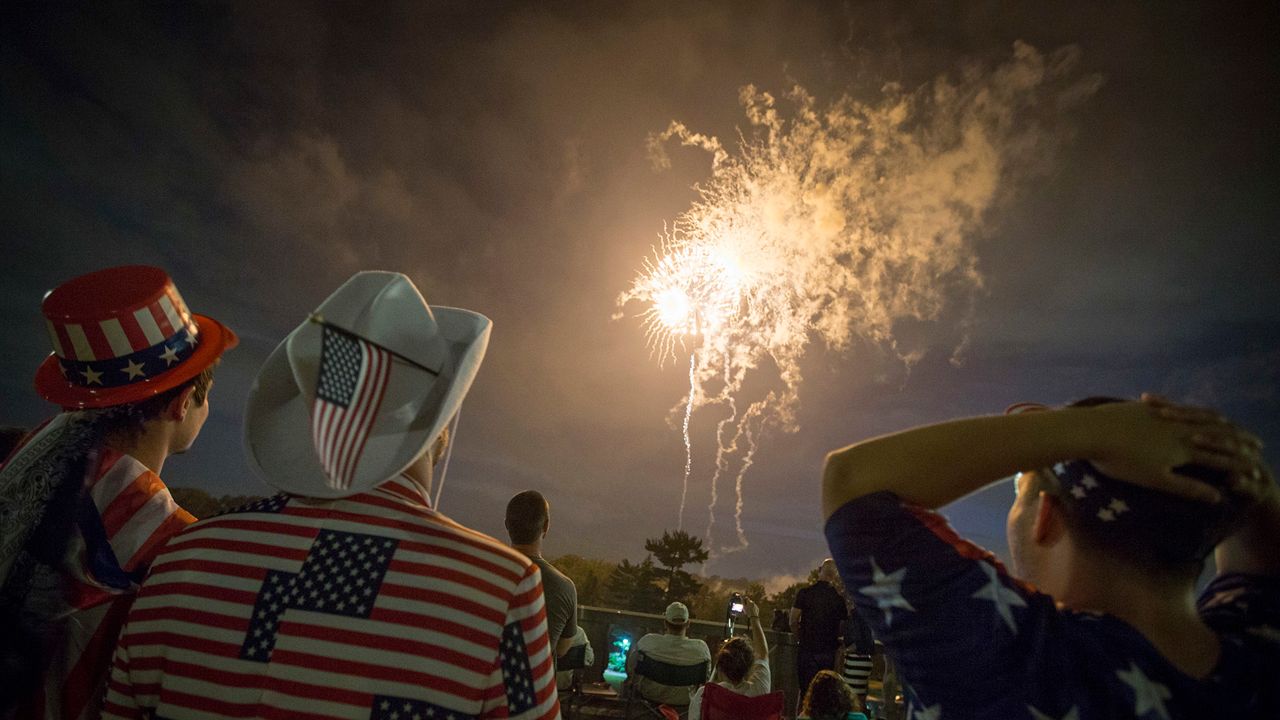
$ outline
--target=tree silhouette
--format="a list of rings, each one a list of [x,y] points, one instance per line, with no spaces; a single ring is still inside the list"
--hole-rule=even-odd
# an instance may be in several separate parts
[[[607,583],[606,599],[612,607],[640,612],[659,613],[664,609],[664,595],[662,590],[656,583],[660,578],[651,558],[646,558],[643,562],[634,564],[624,559],[612,572]]]
[[[701,585],[690,574],[682,571],[684,565],[705,562],[709,557],[709,551],[704,548],[702,540],[682,530],[664,531],[661,539],[646,539],[645,548],[667,572],[666,585],[663,597],[664,601],[690,597],[695,593]]]

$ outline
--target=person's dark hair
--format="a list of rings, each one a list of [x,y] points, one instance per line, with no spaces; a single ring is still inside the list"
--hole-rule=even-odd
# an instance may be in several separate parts
[[[1124,522],[1098,522],[1097,511],[1069,495],[1051,470],[1043,470],[1035,474],[1038,487],[1032,486],[1031,491],[1043,490],[1058,499],[1067,525],[1074,539],[1084,548],[1119,558],[1133,566],[1164,574],[1197,574],[1204,559],[1234,528],[1240,513],[1229,498],[1215,504],[1192,500],[1107,477],[1093,469],[1103,483],[1116,483],[1123,491],[1128,507],[1135,509]],[[1186,465],[1174,469],[1180,473],[1223,489],[1228,479],[1226,473],[1202,466]],[[1111,397],[1089,397],[1071,403],[1066,407],[1087,408],[1127,401]]]
[[[859,699],[848,686],[842,677],[831,670],[821,670],[813,678],[807,689],[800,714],[813,720],[844,720],[849,712],[862,710]]]
[[[24,428],[15,426],[0,426],[0,466],[4,462],[25,436],[29,430]]]
[[[216,361],[195,377],[175,387],[138,402],[111,407],[113,412],[103,419],[103,430],[110,435],[124,435],[134,439],[142,434],[145,424],[159,416],[174,398],[178,397],[189,387],[195,388],[191,398],[195,406],[203,405],[207,400],[217,362]]]
[[[741,637],[734,637],[725,641],[719,649],[716,660],[716,666],[720,671],[731,683],[738,684],[743,682],[751,665],[755,659],[753,649],[746,639]]]
[[[507,506],[505,524],[512,543],[518,545],[525,545],[534,543],[541,537],[549,516],[549,504],[539,492],[532,490],[526,490],[512,497]]]

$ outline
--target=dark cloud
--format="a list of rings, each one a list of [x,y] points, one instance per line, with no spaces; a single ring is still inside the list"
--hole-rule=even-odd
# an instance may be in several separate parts
[[[1275,7],[1180,3],[992,4],[816,3],[554,4],[394,3],[380,6],[274,3],[224,5],[13,5],[0,23],[0,201],[6,264],[0,294],[11,320],[2,346],[6,421],[36,423],[46,410],[30,391],[30,376],[45,350],[37,304],[43,291],[72,275],[109,264],[144,261],[169,267],[192,307],[227,320],[246,340],[220,369],[212,421],[197,449],[165,469],[173,481],[230,493],[260,490],[238,452],[240,412],[253,373],[277,340],[353,270],[384,267],[410,273],[432,302],[474,307],[496,320],[491,352],[466,409],[443,506],[461,520],[493,531],[507,492],[542,485],[556,508],[558,549],[638,557],[643,539],[675,524],[684,447],[666,422],[687,381],[680,370],[650,362],[637,321],[609,317],[659,231],[694,198],[689,186],[707,177],[708,157],[693,150],[671,152],[672,170],[655,174],[646,157],[645,138],[675,120],[726,139],[744,122],[736,97],[745,83],[782,95],[797,82],[825,101],[845,92],[870,99],[888,82],[910,87],[1006,59],[1019,39],[1045,52],[1078,45],[1080,73],[1106,79],[1075,111],[1054,160],[991,213],[974,239],[984,280],[961,366],[948,361],[963,338],[954,317],[904,332],[922,358],[908,369],[889,350],[855,341],[847,351],[806,356],[797,434],[769,436],[745,485],[749,548],[711,568],[722,575],[797,573],[822,556],[815,477],[824,451],[862,437],[1031,398],[1059,401],[1097,392],[1132,394],[1147,388],[1224,406],[1280,446],[1276,417],[1280,306],[1274,300],[1280,215],[1275,205],[1277,92]],[[1005,496],[996,490],[953,511],[961,527],[998,542]],[[708,456],[696,454],[686,524],[704,528]],[[694,426],[706,451],[714,417]]]

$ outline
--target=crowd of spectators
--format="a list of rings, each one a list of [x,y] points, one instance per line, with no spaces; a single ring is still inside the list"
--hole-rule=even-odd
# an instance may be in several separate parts
[[[264,717],[559,717],[557,686],[594,655],[578,618],[576,587],[542,555],[552,506],[533,489],[510,498],[505,517],[509,546],[453,521],[432,507],[431,492],[448,463],[452,424],[484,358],[491,322],[473,311],[429,305],[406,275],[359,272],[330,295],[267,358],[250,393],[243,425],[250,465],[279,494],[196,523],[160,480],[165,461],[195,444],[209,413],[215,367],[238,340],[231,328],[188,309],[167,272],[132,265],[91,273],[60,284],[42,303],[52,352],[36,371],[36,390],[62,411],[31,430],[4,428],[0,439],[0,718]],[[864,720],[873,646],[878,639],[902,679],[909,718],[1280,718],[1280,492],[1255,436],[1213,411],[1146,396],[1139,400],[1092,398],[1059,408],[1024,402],[1002,414],[948,421],[856,443],[828,455],[820,486],[830,558],[772,626],[795,633],[802,718]],[[690,610],[678,601],[666,606],[663,631],[641,637],[626,664],[631,672],[642,655],[674,666],[709,665],[710,683],[747,698],[768,695],[774,686],[760,609],[746,598],[747,634],[726,638],[716,651],[689,635]],[[937,508],[1011,475],[1017,492],[1006,518],[1013,571],[953,531]],[[707,684],[652,685],[639,678],[630,690],[650,701],[686,708],[689,720],[701,720]],[[1216,575],[1199,591],[1196,582],[1211,555]]]

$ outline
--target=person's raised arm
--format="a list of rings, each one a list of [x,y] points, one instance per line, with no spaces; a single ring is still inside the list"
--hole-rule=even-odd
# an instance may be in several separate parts
[[[768,652],[768,647],[760,617],[760,611],[757,605],[748,597],[744,597],[751,635],[752,648],[757,660],[767,660]]]
[[[822,486],[824,517],[828,517],[850,500],[881,491],[892,491],[904,500],[934,509],[1019,471],[1045,467],[1062,460],[1080,458],[1094,460],[1115,477],[1193,498],[1215,502],[1220,494],[1205,483],[1172,472],[1173,467],[1194,463],[1234,470],[1238,459],[1205,450],[1204,438],[1220,441],[1232,437],[1244,443],[1250,437],[1214,413],[1187,414],[1179,407],[1127,402],[1083,408],[1073,408],[999,416],[984,416],[939,423],[863,441],[827,455]]]
[[[1280,555],[1277,551],[1280,546],[1280,490],[1269,467],[1259,458],[1257,464],[1258,474],[1237,486],[1238,491],[1253,499],[1253,504],[1247,511],[1242,525],[1230,536],[1221,542],[1214,551],[1218,574],[1238,573],[1274,576],[1280,575]]]

